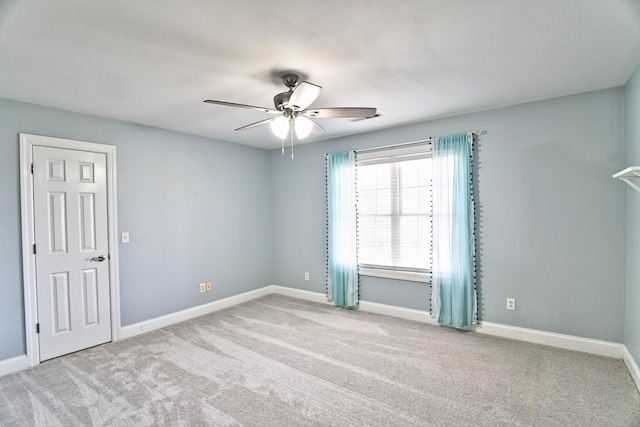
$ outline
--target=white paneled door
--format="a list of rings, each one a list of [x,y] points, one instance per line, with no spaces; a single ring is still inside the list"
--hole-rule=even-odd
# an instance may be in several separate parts
[[[106,183],[106,154],[38,146],[33,146],[33,153],[35,250],[37,301],[40,359],[42,361],[110,341],[111,335],[107,206]]]

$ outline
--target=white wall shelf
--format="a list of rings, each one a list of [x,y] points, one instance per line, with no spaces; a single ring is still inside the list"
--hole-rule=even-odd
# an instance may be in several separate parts
[[[620,179],[628,184],[636,190],[640,192],[640,186],[631,181],[633,179],[640,179],[640,166],[632,166],[621,171],[613,175],[613,178],[616,178]]]

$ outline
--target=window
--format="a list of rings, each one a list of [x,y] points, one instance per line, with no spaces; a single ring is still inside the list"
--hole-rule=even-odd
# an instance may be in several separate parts
[[[327,297],[338,295],[351,298],[356,306],[359,300],[359,275],[368,275],[426,282],[432,282],[430,308],[438,322],[459,328],[469,326],[477,321],[477,292],[475,278],[475,217],[473,183],[473,133],[460,133],[416,143],[374,149],[328,154],[326,162],[327,194]]]
[[[431,174],[431,164],[430,145],[423,145],[362,153],[358,154],[357,168],[359,260],[361,274],[402,279],[406,280],[427,281],[431,270]]]

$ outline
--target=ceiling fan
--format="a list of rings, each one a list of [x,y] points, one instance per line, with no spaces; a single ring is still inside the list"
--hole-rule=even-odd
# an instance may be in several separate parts
[[[323,108],[314,109],[309,107],[317,98],[322,90],[321,86],[304,81],[298,82],[299,78],[297,74],[290,73],[283,76],[282,80],[288,91],[280,93],[274,96],[274,109],[243,104],[213,100],[207,100],[203,102],[220,105],[249,109],[263,112],[277,116],[243,126],[234,130],[238,131],[252,129],[270,123],[273,133],[284,141],[291,128],[291,139],[293,145],[293,130],[299,140],[306,137],[313,131],[318,132],[324,132],[323,128],[315,121],[309,118],[337,118],[360,119],[376,117],[376,108],[345,107]]]

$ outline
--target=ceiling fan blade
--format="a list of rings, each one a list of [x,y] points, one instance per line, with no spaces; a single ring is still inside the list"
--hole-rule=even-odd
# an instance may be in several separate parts
[[[317,134],[324,133],[326,132],[324,128],[319,124],[316,121],[309,119],[312,123],[313,124],[312,131],[313,134]]]
[[[304,112],[304,116],[322,118],[368,118],[376,115],[376,108],[345,107],[337,107],[333,108],[326,108],[310,109]]]
[[[273,114],[280,114],[280,111],[268,108],[249,105],[222,101],[212,100],[206,100],[203,102],[225,106],[235,107],[249,109],[263,112]]]
[[[239,128],[235,129],[235,131],[240,131],[252,129],[261,126],[268,124],[272,121],[276,119],[274,118],[271,118],[263,120],[257,122],[246,125]]]
[[[380,117],[383,115],[379,113],[377,113],[373,116],[367,117],[362,117],[350,119],[350,121],[355,122],[357,122],[371,119]]]
[[[323,87],[303,81],[302,81],[294,89],[288,101],[287,106],[292,109],[298,111],[304,110],[312,104],[318,97]]]

